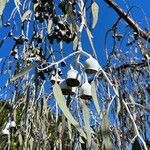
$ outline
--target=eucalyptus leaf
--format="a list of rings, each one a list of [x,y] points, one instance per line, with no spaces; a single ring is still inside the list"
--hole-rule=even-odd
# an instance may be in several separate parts
[[[93,141],[95,140],[92,140],[92,146],[91,144],[92,150],[98,150],[98,144]]]
[[[129,99],[133,105],[134,104],[135,104],[134,98],[130,93],[129,95]]]
[[[69,121],[67,121],[68,127],[69,137],[71,141],[72,139],[72,130],[71,125]]]
[[[21,145],[22,147],[23,142],[23,138],[21,133],[19,132],[18,138],[20,146]]]
[[[47,33],[50,34],[51,32],[52,22],[53,21],[49,19],[48,21],[47,28]]]
[[[28,115],[28,109],[30,104],[29,99],[29,88],[28,86],[25,92],[24,98],[23,99],[25,104],[25,108],[23,109],[24,113],[24,119],[27,119]]]
[[[86,31],[90,42],[91,48],[92,46],[93,53],[95,56],[96,57],[97,57],[95,48],[94,47],[93,41],[92,40],[93,36],[92,36],[91,32],[88,27],[86,27]]]
[[[117,98],[117,117],[119,114],[121,109],[121,105],[120,100],[121,99]]]
[[[103,143],[105,146],[106,150],[112,150],[113,148],[113,146],[111,138],[109,126],[111,126],[109,124],[108,115],[106,115],[108,114],[104,115],[102,120],[101,123],[102,121],[101,127],[101,131],[102,135]]]
[[[83,144],[85,143],[82,138],[83,137],[79,137],[79,141],[82,145]]]
[[[91,6],[92,13],[93,19],[92,29],[93,27],[94,29],[98,21],[99,7],[97,3],[95,2],[93,2]]]
[[[86,139],[87,139],[85,132],[83,130],[78,123],[74,118],[66,105],[66,101],[65,98],[62,93],[60,86],[56,83],[53,85],[53,91],[55,99],[57,102],[60,108],[64,114],[65,116],[72,125],[75,126],[75,127],[81,135],[82,136]]]
[[[117,141],[117,146],[118,144],[119,149],[121,149],[121,140],[119,132],[117,128],[115,127],[114,133],[116,137]]]
[[[88,139],[87,138],[89,149],[91,146],[91,130],[92,130],[90,126],[90,113],[88,108],[84,102],[82,102],[82,106],[83,118],[85,124],[85,128]]]
[[[12,77],[10,81],[13,81],[19,78],[20,77],[21,77],[30,71],[34,66],[35,65],[30,65],[26,67],[19,72],[14,75],[14,77]]]
[[[99,103],[97,96],[97,93],[95,84],[96,84],[93,80],[91,84],[91,89],[93,100],[96,110],[99,116],[100,112],[100,108]]]
[[[29,15],[33,12],[30,10],[28,10],[23,14],[21,20],[22,18],[22,22],[24,22],[27,17],[29,17]]]
[[[77,49],[78,43],[78,38],[77,35],[73,41],[73,50],[75,51]]]
[[[68,7],[67,12],[67,14],[69,17],[72,25],[75,30],[78,31],[78,26],[75,22],[75,19],[73,14],[72,11],[71,7]]]
[[[30,149],[33,149],[34,138],[31,137],[29,141]]]
[[[7,1],[8,0],[0,0],[0,28],[2,24],[2,18],[3,12],[5,8]]]

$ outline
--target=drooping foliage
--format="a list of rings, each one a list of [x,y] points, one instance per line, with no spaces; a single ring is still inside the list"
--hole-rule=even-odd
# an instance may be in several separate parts
[[[1,58],[1,78],[7,78],[5,83],[1,87],[0,94],[1,98],[0,107],[0,127],[1,131],[0,136],[0,149],[35,150],[46,149],[44,150],[54,149],[67,150],[74,149],[85,150],[83,149],[104,150],[138,148],[148,150],[150,147],[150,135],[149,131],[150,125],[150,118],[149,114],[150,110],[150,88],[149,45],[149,35],[130,16],[130,9],[127,13],[118,6],[114,1],[108,0],[103,0],[107,4],[118,14],[118,18],[106,34],[104,52],[106,56],[106,63],[103,67],[98,61],[98,51],[95,50],[92,33],[98,22],[100,8],[98,1],[88,0],[85,1],[81,0],[42,0],[21,0],[7,1],[2,0],[0,3],[0,14],[2,25],[1,29],[5,31],[5,35],[0,37],[0,44],[1,50],[7,42],[11,42],[12,47],[7,58]],[[86,51],[83,46],[84,39],[82,35],[86,33],[91,47],[91,51]],[[12,10],[7,9],[10,5],[13,6]],[[5,13],[10,14],[7,18]]]

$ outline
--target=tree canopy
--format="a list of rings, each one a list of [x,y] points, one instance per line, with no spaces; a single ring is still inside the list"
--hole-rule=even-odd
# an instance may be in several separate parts
[[[7,57],[0,60],[0,77],[5,81],[1,83],[0,96],[1,99],[0,104],[0,149],[23,150],[57,150],[69,150],[74,149],[83,150],[111,150],[115,149],[122,150],[126,149],[141,150],[148,150],[150,146],[150,69],[149,65],[150,61],[149,42],[150,42],[149,25],[149,21],[142,8],[135,6],[127,7],[127,11],[121,8],[119,2],[111,0],[103,0],[104,4],[111,8],[111,11],[116,13],[117,18],[105,34],[104,51],[105,63],[103,66],[99,61],[99,52],[95,47],[93,33],[101,17],[100,12],[101,7],[98,1],[94,0],[17,0],[11,1],[7,0],[0,0],[0,24],[1,28],[0,45],[1,50],[6,43],[11,47]],[[147,27],[142,26],[133,16],[134,8],[143,14],[141,19]],[[85,50],[84,43],[88,43],[90,46],[89,50]],[[104,22],[107,20],[100,20]]]

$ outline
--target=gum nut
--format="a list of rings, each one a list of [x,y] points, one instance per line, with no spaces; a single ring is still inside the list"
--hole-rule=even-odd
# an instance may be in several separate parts
[[[66,66],[66,62],[64,61],[62,61],[61,64],[62,67],[65,67]]]
[[[15,128],[16,126],[16,122],[15,121],[11,121],[10,126],[10,128]]]
[[[91,87],[91,85],[87,82],[86,82],[81,86],[80,93],[80,98],[83,99],[87,99],[88,100],[92,98]]]
[[[51,84],[54,85],[56,81],[56,77],[52,75],[51,80]]]
[[[80,85],[81,76],[80,75],[77,70],[73,69],[73,67],[71,67],[71,68],[67,73],[67,77],[66,82],[68,86],[75,87]]]
[[[84,66],[85,70],[86,73],[91,74],[98,72],[98,71],[100,67],[100,66],[97,60],[92,57],[89,57],[85,62]]]
[[[6,129],[2,130],[2,134],[5,135],[9,135],[10,134],[9,130],[5,128]]]
[[[58,76],[57,81],[58,84],[62,81],[60,77],[59,78]]]
[[[5,129],[9,130],[10,128],[10,123],[9,121],[6,125]]]
[[[72,87],[72,91],[75,95],[77,91],[77,87]]]
[[[65,80],[62,80],[60,84],[60,85],[63,95],[73,95],[75,93],[72,92],[72,88],[67,85]]]
[[[57,73],[56,75],[52,75],[51,79],[51,83],[54,85],[56,81],[58,84],[61,82],[61,79],[59,75]]]

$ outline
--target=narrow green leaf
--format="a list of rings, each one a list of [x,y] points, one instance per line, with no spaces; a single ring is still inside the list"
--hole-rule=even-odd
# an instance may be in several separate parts
[[[93,141],[95,140],[92,140],[92,145],[91,146],[93,150],[98,150],[98,144]]]
[[[133,112],[135,113],[132,114],[135,121],[136,119],[135,106],[135,102],[134,98],[130,93],[129,95],[129,99],[133,105],[132,106]]]
[[[129,95],[129,99],[133,105],[134,104],[135,104],[134,98],[130,93]]]
[[[0,15],[4,14],[3,13],[3,11],[7,2],[7,0],[0,0]]]
[[[82,138],[83,137],[79,137],[79,141],[82,145],[83,144],[85,143]]]
[[[23,109],[21,109],[25,112],[23,113],[24,115],[24,119],[27,119],[28,118],[28,114],[29,102],[29,88],[28,86],[25,92],[25,94],[23,100],[25,104]],[[27,122],[26,121],[26,123],[27,123]]]
[[[81,101],[82,102],[82,106],[83,118],[85,124],[85,128],[88,139],[87,138],[88,144],[88,146],[91,147],[91,130],[92,130],[90,126],[90,113],[88,108],[85,103]]]
[[[91,84],[91,89],[93,100],[96,110],[99,116],[100,112],[100,108],[97,96],[96,87],[95,85],[96,83],[95,84],[93,80]]]
[[[21,134],[20,131],[18,137],[19,143],[22,147],[23,141],[23,139]]]
[[[78,45],[78,38],[77,35],[73,41],[73,50],[75,51]]]
[[[92,39],[93,37],[88,27],[86,27],[86,31],[90,42],[91,48],[92,46],[93,53],[95,56],[96,57],[97,57],[95,47],[94,49],[94,45]]]
[[[30,149],[32,150],[33,148],[34,138],[32,136],[29,141]]]
[[[24,68],[24,69],[17,73],[16,72],[16,76],[15,74],[13,78],[12,77],[10,81],[13,81],[19,78],[20,77],[21,77],[30,71],[34,66],[35,65],[31,65]]]
[[[0,28],[2,24],[2,18],[3,12],[5,8],[7,1],[8,0],[0,0]]]
[[[121,148],[121,140],[120,135],[117,128],[115,126],[115,131],[114,129],[115,133],[114,131],[117,141],[117,144],[120,150]]]
[[[32,11],[30,10],[28,10],[23,14],[21,20],[22,18],[22,22],[24,22],[27,17],[29,17],[29,15],[30,15]]]
[[[67,12],[67,14],[70,20],[73,27],[74,30],[75,28],[75,31],[78,31],[78,25],[76,24],[74,16],[72,12],[71,7],[68,7]]]
[[[120,100],[121,99],[117,98],[117,117],[119,115],[121,108]]]
[[[69,137],[71,141],[72,139],[72,130],[71,125],[69,121],[67,121],[68,127]]]
[[[104,115],[102,120],[101,123],[102,121],[101,127],[101,131],[102,135],[103,143],[105,146],[106,150],[112,150],[113,148],[113,146],[111,138],[109,126],[111,126],[109,124],[108,115],[106,115],[108,114]]]
[[[53,21],[49,19],[48,21],[47,28],[47,33],[50,34],[51,32],[52,22]]]
[[[93,2],[91,7],[93,19],[92,29],[93,27],[94,29],[98,21],[99,7],[97,3],[95,2]]]
[[[64,114],[65,116],[72,125],[75,126],[75,127],[79,132],[81,135],[82,136],[86,139],[86,135],[85,133],[78,123],[73,117],[71,113],[66,105],[65,101],[66,102],[64,95],[63,97],[63,95],[59,85],[56,83],[55,83],[53,87],[53,90],[54,96],[60,108]]]

